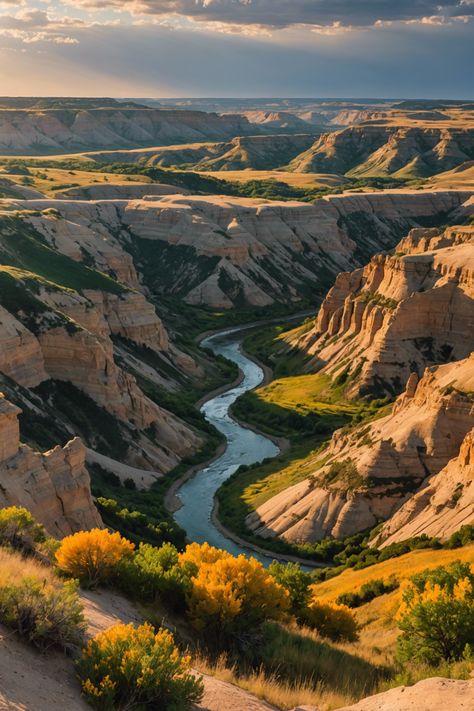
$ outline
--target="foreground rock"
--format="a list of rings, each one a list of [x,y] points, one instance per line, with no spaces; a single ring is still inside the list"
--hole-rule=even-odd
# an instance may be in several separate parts
[[[464,681],[436,677],[423,680],[411,687],[398,687],[365,699],[354,705],[339,709],[339,711],[436,711],[446,710],[455,711],[474,711],[474,680]]]

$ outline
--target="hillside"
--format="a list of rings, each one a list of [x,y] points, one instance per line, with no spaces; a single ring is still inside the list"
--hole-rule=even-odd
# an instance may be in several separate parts
[[[120,107],[114,108],[22,109],[0,109],[0,154],[11,155],[39,155],[98,149],[130,148],[214,140],[226,140],[235,136],[254,133],[255,129],[244,117],[231,115],[221,116],[192,111],[179,111]]]
[[[312,144],[314,139],[314,131],[309,131],[305,134],[260,136],[238,136],[227,142],[181,144],[164,147],[129,151],[115,151],[87,154],[87,158],[99,162],[118,162],[131,163],[138,162],[142,164],[164,168],[184,166],[200,171],[257,170],[271,170],[289,162]]]
[[[426,177],[450,170],[474,158],[474,128],[472,112],[455,111],[442,114],[411,114],[391,112],[386,119],[375,119],[335,132],[323,134],[310,149],[292,161],[289,168],[298,172],[328,172],[345,174],[356,177],[387,176],[406,178]]]

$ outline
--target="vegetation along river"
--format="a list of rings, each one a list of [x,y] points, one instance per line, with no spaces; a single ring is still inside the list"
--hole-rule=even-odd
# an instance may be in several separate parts
[[[227,445],[224,453],[210,464],[200,470],[180,487],[178,494],[182,506],[174,515],[178,524],[186,530],[189,539],[201,543],[207,541],[212,545],[226,550],[235,555],[242,553],[249,554],[249,550],[226,537],[214,524],[212,518],[215,494],[222,484],[227,479],[243,464],[248,465],[259,462],[268,457],[276,457],[280,451],[276,444],[267,437],[244,427],[237,423],[229,414],[229,409],[239,396],[259,386],[265,377],[261,367],[244,355],[241,349],[242,328],[235,328],[209,336],[202,341],[201,345],[237,364],[243,374],[243,378],[239,385],[232,387],[202,404],[201,410],[207,419],[225,436]],[[268,557],[253,551],[250,554],[268,565],[275,556]]]

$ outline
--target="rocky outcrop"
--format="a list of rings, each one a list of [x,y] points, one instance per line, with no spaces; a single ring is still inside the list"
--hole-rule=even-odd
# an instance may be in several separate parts
[[[429,478],[418,492],[413,495],[389,520],[382,528],[380,533],[374,541],[374,545],[382,548],[395,542],[423,535],[439,537],[444,540],[457,531],[465,524],[472,524],[474,517],[474,430],[470,430],[463,441],[459,453],[438,473]]]
[[[151,146],[211,140],[225,140],[235,136],[255,133],[255,128],[243,116],[233,115],[220,116],[197,111],[163,110],[142,107],[136,108],[89,108],[0,110],[0,150],[4,155],[39,154],[114,148],[135,148],[140,145]]]
[[[4,218],[0,231],[3,260],[8,264],[1,269],[0,314],[0,378],[9,388],[9,396],[23,405],[26,428],[33,442],[65,441],[66,436],[79,433],[90,446],[106,447],[107,455],[120,448],[120,456],[132,465],[162,474],[174,468],[183,457],[193,454],[203,441],[200,434],[148,397],[137,383],[136,376],[168,390],[177,388],[177,381],[168,373],[174,369],[178,380],[201,374],[199,368],[190,357],[180,352],[170,341],[167,333],[153,306],[142,293],[130,289],[63,256],[58,257],[58,246],[78,260],[84,257],[80,236],[85,234],[85,243],[91,250],[107,241],[102,231],[74,222],[64,223],[57,212],[47,212]],[[101,431],[88,422],[92,416],[96,422],[105,417],[107,437],[106,446],[101,440]],[[9,261],[41,270],[41,275],[8,265]],[[57,398],[65,409],[55,412],[51,398]],[[122,249],[119,242],[111,242],[116,254]],[[65,233],[76,238],[61,239]],[[62,383],[70,384],[74,390],[68,390]],[[44,418],[51,418],[51,423],[46,426]],[[101,258],[105,250],[94,252]],[[88,397],[81,400],[80,392]]]
[[[313,476],[273,497],[247,518],[250,529],[265,537],[279,536],[291,541],[314,541],[330,536],[341,538],[372,527],[394,515],[405,503],[406,511],[410,511],[412,495],[420,489],[421,498],[425,487],[454,458],[460,456],[464,462],[470,455],[464,440],[474,425],[474,355],[461,361],[427,369],[418,385],[415,376],[410,377],[406,392],[397,399],[390,414],[369,424],[360,426],[348,434],[343,429],[335,432],[328,448],[315,459]],[[471,494],[467,491],[466,502],[472,517],[474,509],[469,502]],[[448,518],[446,532],[443,525],[437,531],[445,536],[451,525]],[[469,518],[469,510],[464,510],[463,517]]]
[[[474,158],[474,128],[471,123],[434,123],[424,126],[408,121],[404,118],[400,121],[376,121],[349,127],[341,131],[323,134],[308,151],[304,152],[290,163],[290,168],[298,172],[326,172],[344,174],[355,177],[386,176],[400,177],[415,176],[425,177],[450,170]]]
[[[103,525],[91,497],[89,475],[85,466],[85,448],[77,437],[62,447],[57,447],[43,454],[38,453],[20,442],[18,417],[21,411],[18,407],[9,402],[0,393],[0,507],[11,506],[22,506],[30,510],[36,520],[43,524],[51,535],[59,538],[79,530],[85,530]]]
[[[369,394],[382,395],[399,393],[412,371],[421,376],[426,366],[465,358],[473,348],[471,336],[474,330],[474,226],[460,226],[446,229],[414,229],[397,245],[394,255],[376,255],[365,268],[349,273],[341,273],[321,306],[314,327],[293,342],[293,346],[311,355],[309,367],[345,381],[348,395],[352,397]]]
[[[23,324],[4,308],[0,305],[0,371],[25,387],[32,387],[36,386],[48,377],[45,368],[43,354],[38,340]]]
[[[474,680],[463,681],[454,679],[447,679],[439,677],[435,677],[422,680],[412,686],[397,687],[364,699],[356,704],[339,709],[339,711],[414,711],[431,711],[435,709],[452,709],[452,711],[474,711]]]

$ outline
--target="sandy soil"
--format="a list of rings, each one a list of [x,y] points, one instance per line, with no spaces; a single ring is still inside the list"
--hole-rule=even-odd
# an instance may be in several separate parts
[[[12,633],[0,626],[0,711],[86,711],[91,708],[81,700],[79,683],[75,676],[72,660],[60,653],[52,653],[42,654],[18,640]],[[108,591],[96,592],[81,592],[88,624],[88,635],[92,636],[120,621],[140,623],[142,618],[134,605],[119,595]],[[196,707],[196,711],[277,711],[274,707],[256,698],[235,686],[203,674],[205,690],[202,702]]]
[[[419,682],[411,687],[399,687],[368,698],[350,707],[345,707],[338,711],[474,711],[474,680],[467,681],[439,678],[431,678]]]

